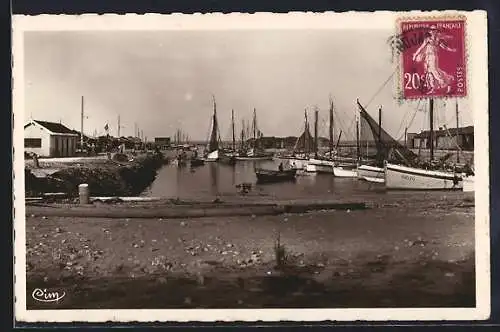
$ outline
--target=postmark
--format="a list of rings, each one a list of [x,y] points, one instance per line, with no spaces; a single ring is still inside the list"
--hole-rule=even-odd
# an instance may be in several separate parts
[[[467,96],[466,34],[465,35],[466,21],[465,17],[440,17],[424,18],[402,18],[397,21],[398,34],[395,43],[399,59],[400,73],[398,80],[398,87],[401,99],[463,97]]]

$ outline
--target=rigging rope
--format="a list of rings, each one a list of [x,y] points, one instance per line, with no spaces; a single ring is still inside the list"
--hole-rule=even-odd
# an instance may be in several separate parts
[[[398,69],[397,67],[396,67],[389,77],[384,82],[382,85],[371,98],[368,102],[364,107],[367,108],[371,103],[377,96],[387,84],[393,77]]]

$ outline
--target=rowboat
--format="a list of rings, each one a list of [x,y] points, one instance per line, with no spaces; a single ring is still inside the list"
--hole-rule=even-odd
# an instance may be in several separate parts
[[[203,159],[195,158],[194,158],[190,160],[190,166],[193,167],[203,166],[205,162]]]
[[[297,170],[293,169],[280,171],[257,168],[255,172],[257,179],[257,183],[271,183],[282,182],[295,181],[296,175]]]

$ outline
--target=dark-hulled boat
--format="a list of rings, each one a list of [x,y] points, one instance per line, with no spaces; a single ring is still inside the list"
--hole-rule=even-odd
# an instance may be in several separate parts
[[[296,175],[297,170],[295,169],[284,170],[280,171],[264,169],[260,168],[255,168],[255,172],[257,179],[257,183],[273,183],[282,182],[295,181]]]
[[[194,158],[190,160],[190,166],[192,167],[196,167],[203,166],[205,162],[203,159],[198,158]]]

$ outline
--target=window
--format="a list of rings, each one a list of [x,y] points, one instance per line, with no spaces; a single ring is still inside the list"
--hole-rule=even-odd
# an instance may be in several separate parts
[[[24,147],[27,148],[41,148],[41,138],[25,138],[24,141]]]

